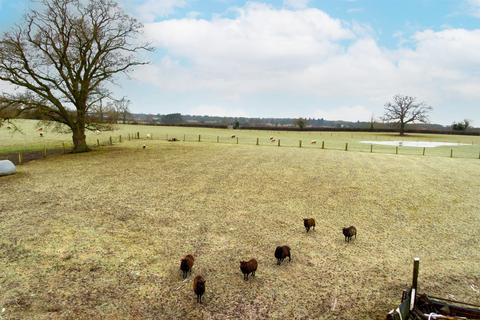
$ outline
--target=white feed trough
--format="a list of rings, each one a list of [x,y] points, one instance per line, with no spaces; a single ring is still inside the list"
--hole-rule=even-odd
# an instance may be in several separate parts
[[[383,145],[391,146],[408,147],[432,148],[439,147],[447,147],[467,145],[469,144],[442,142],[417,141],[360,141],[360,143],[368,144]]]
[[[11,161],[7,160],[0,160],[0,176],[2,176],[14,174],[16,173],[16,168],[14,164]]]

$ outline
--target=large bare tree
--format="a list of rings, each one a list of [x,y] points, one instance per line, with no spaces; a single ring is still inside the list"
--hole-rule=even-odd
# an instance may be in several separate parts
[[[65,125],[71,130],[75,153],[89,151],[86,142],[85,130],[91,126],[89,112],[98,102],[111,97],[107,86],[117,74],[129,72],[133,67],[147,63],[138,58],[139,52],[152,50],[147,44],[139,42],[138,38],[143,25],[123,12],[116,2],[109,0],[43,0],[41,8],[28,13],[23,24],[4,34],[0,41],[0,80],[7,81],[20,90],[15,93],[1,93],[0,98],[0,106],[9,110],[9,114],[18,115],[28,110],[34,110],[45,118]]]
[[[415,97],[400,95],[395,95],[393,98],[393,102],[387,102],[385,105],[385,112],[383,120],[387,122],[397,122],[399,125],[399,129],[400,135],[404,135],[406,124],[416,122],[428,123],[428,114],[433,108],[429,106],[422,102],[417,102]]]

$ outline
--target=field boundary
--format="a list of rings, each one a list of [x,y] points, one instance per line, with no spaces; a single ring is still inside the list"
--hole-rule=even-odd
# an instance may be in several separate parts
[[[420,152],[416,153],[407,153],[401,151],[403,147],[395,146],[388,147],[384,146],[379,147],[374,144],[364,144],[369,147],[362,149],[351,148],[351,142],[337,143],[334,147],[332,142],[326,139],[319,141],[307,139],[305,140],[299,139],[295,146],[291,143],[293,139],[289,139],[290,144],[282,144],[282,139],[277,138],[271,139],[259,138],[261,137],[246,139],[236,135],[226,136],[215,135],[171,134],[157,135],[147,134],[141,136],[140,132],[131,133],[126,136],[118,135],[110,135],[107,140],[96,139],[96,143],[90,143],[89,147],[93,149],[133,140],[152,141],[189,142],[208,143],[238,145],[252,145],[264,147],[300,148],[322,150],[369,153],[379,154],[402,155],[437,157],[463,159],[480,159],[480,147],[478,157],[473,157],[458,156],[453,147],[443,154],[433,154],[426,151],[430,148],[418,148]],[[45,158],[49,156],[70,153],[69,150],[73,144],[69,142],[60,142],[62,143],[44,144],[43,148],[39,148],[31,150],[26,149],[13,152],[0,153],[0,159],[7,159],[18,165],[33,160]]]

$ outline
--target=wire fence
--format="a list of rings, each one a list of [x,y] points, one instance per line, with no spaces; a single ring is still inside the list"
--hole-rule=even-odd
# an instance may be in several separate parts
[[[268,137],[259,137],[232,135],[228,136],[201,134],[164,134],[160,135],[146,134],[140,134],[140,132],[136,132],[125,135],[119,135],[95,138],[90,137],[88,141],[89,147],[93,149],[101,147],[110,146],[127,141],[140,140],[160,140],[174,142],[188,142],[225,144],[236,145],[247,145],[263,147],[282,147],[325,150],[333,150],[349,152],[379,153],[384,154],[430,156],[471,159],[480,159],[480,145],[472,144],[450,147],[438,147],[434,148],[426,147],[411,147],[378,145],[374,143],[364,143],[355,139],[341,141],[337,139],[313,140],[303,139]],[[72,142],[59,142],[58,141],[37,145],[20,147],[15,150],[0,154],[0,159],[7,159],[18,165],[29,161],[43,158],[54,155],[58,155],[68,153],[73,147]]]

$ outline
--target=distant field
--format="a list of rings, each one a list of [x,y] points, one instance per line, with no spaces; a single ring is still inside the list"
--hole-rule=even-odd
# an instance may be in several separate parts
[[[419,284],[420,292],[480,304],[480,294],[474,289],[480,287],[480,201],[480,161],[476,159],[451,159],[443,157],[398,156],[390,154],[315,150],[320,147],[294,148],[297,139],[323,139],[331,145],[363,139],[358,134],[245,131],[161,127],[121,126],[115,135],[138,131],[158,137],[165,134],[212,137],[221,136],[230,143],[169,142],[158,140],[129,141],[88,153],[54,156],[19,166],[17,175],[0,178],[0,310],[5,307],[4,319],[235,319],[314,319],[384,319],[386,312],[399,303],[402,290],[410,284],[413,256],[421,257]],[[239,269],[239,260],[256,257],[260,264],[254,280],[244,281]],[[191,252],[196,258],[192,276],[184,284],[178,270],[179,258]],[[207,279],[204,304],[197,305],[191,287],[191,278],[200,273]],[[44,143],[29,133],[6,140],[3,130],[0,142],[4,150],[24,141],[26,146]],[[277,266],[274,256],[275,246],[284,244],[292,246],[292,262]],[[252,143],[259,135],[265,145],[270,134],[292,144],[290,148],[258,147]],[[345,244],[340,228],[352,224],[358,228],[358,237],[353,243]],[[478,138],[428,135],[415,138],[443,141],[465,141]],[[303,217],[317,218],[316,230],[306,234],[303,225]],[[58,143],[69,136],[46,134],[44,139]],[[247,144],[232,145],[231,133]],[[391,135],[363,135],[369,138],[394,139]],[[107,140],[110,132],[100,136]],[[90,135],[92,143],[98,137]]]
[[[349,151],[370,152],[370,145],[359,142],[363,140],[372,141],[393,140],[432,141],[462,143],[468,145],[462,146],[426,148],[426,156],[436,156],[449,157],[452,148],[454,157],[467,158],[480,158],[480,136],[446,135],[420,134],[410,134],[404,137],[391,133],[310,132],[295,132],[275,131],[218,129],[135,125],[117,125],[116,130],[103,132],[99,135],[88,131],[87,138],[89,144],[95,145],[98,138],[101,142],[106,142],[111,135],[114,141],[118,141],[120,134],[124,140],[138,131],[143,139],[147,133],[151,134],[154,140],[170,137],[184,138],[188,141],[198,141],[199,134],[202,142],[216,142],[218,136],[221,143],[237,144],[236,138],[232,139],[232,135],[238,136],[238,143],[242,145],[255,145],[258,137],[260,145],[277,146],[279,138],[282,147],[298,147],[301,139],[303,148],[315,148],[320,149],[323,141],[326,149],[344,150],[347,142]],[[26,150],[42,150],[46,144],[49,148],[62,148],[62,141],[71,146],[71,135],[52,132],[47,132],[41,138],[36,130],[36,121],[28,120],[18,120],[19,125],[23,132],[13,134],[5,128],[0,128],[0,153],[16,152]],[[421,155],[424,149],[413,147],[399,147],[399,154],[412,154]],[[396,153],[395,147],[374,145],[373,152],[378,153]],[[269,137],[274,137],[278,140],[274,143],[269,141]],[[311,140],[316,140],[317,144],[311,144]]]

